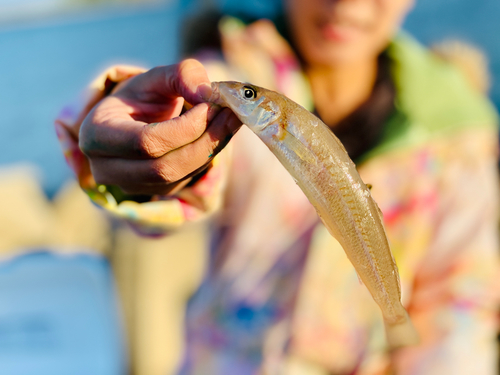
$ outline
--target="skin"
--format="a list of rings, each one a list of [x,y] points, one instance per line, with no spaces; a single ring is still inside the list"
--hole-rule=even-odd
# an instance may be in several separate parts
[[[332,127],[342,119],[351,113],[370,96],[377,75],[377,57],[385,48],[399,27],[404,17],[413,5],[414,0],[286,0],[286,12],[293,41],[304,62],[305,71],[311,84],[316,109],[326,124]]]
[[[254,131],[273,153],[292,176],[314,207],[328,231],[339,241],[360,277],[381,309],[384,319],[389,347],[393,349],[404,346],[413,345],[418,342],[417,334],[402,304],[398,270],[390,250],[384,227],[381,213],[368,188],[362,180],[342,144],[321,120],[305,109],[279,93],[256,86],[238,82],[212,82],[214,90],[211,100],[218,104],[231,108],[241,121]]]
[[[90,161],[92,172],[97,183],[117,185],[125,192],[131,194],[166,194],[175,192],[189,182],[190,177],[204,169],[241,124],[231,111],[205,102],[211,94],[210,84],[204,68],[198,61],[190,59],[171,66],[158,67],[130,79],[117,86],[113,93],[97,104],[82,123],[79,136],[79,145]],[[193,107],[181,115],[184,102],[190,103]]]
[[[80,148],[88,156],[96,183],[117,185],[128,194],[166,194],[175,192],[187,183],[190,177],[203,170],[242,123],[229,111],[205,103],[210,95],[209,81],[202,65],[194,60],[185,60],[175,65],[155,68],[120,84],[112,94],[98,103],[83,122],[79,135]],[[385,47],[414,0],[286,0],[285,7],[294,43],[304,62],[304,69],[310,81],[317,111],[328,125],[332,126],[353,111],[368,98],[373,88],[377,70],[377,56]],[[181,116],[184,100],[195,106]]]

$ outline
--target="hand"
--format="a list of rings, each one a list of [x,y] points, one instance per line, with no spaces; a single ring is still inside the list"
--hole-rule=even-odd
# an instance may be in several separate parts
[[[190,182],[189,178],[207,167],[212,159],[227,143],[242,124],[231,111],[205,102],[211,93],[210,83],[204,68],[198,61],[190,59],[175,65],[154,68],[119,84],[110,96],[106,97],[93,108],[84,120],[80,129],[79,146],[89,159],[93,175],[98,184],[117,185],[127,194],[168,194]],[[185,101],[194,106],[181,115]]]

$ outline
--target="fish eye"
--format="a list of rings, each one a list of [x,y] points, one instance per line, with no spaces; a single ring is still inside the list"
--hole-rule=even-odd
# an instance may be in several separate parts
[[[257,94],[255,90],[252,88],[248,86],[244,86],[243,89],[243,94],[246,99],[252,99],[256,98]]]

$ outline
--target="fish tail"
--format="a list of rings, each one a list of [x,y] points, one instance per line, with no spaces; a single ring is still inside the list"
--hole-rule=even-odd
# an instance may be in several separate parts
[[[385,327],[386,335],[390,350],[395,349],[402,347],[418,345],[419,341],[419,336],[416,330],[407,313],[405,312],[406,315],[404,319],[402,319],[395,323],[391,323],[385,322]]]

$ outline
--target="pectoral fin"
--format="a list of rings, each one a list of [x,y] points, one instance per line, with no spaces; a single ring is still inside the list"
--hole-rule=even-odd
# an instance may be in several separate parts
[[[288,149],[293,152],[301,159],[308,163],[317,164],[317,158],[314,154],[308,147],[308,146],[303,143],[292,134],[281,126],[279,133],[276,137],[287,146]]]

